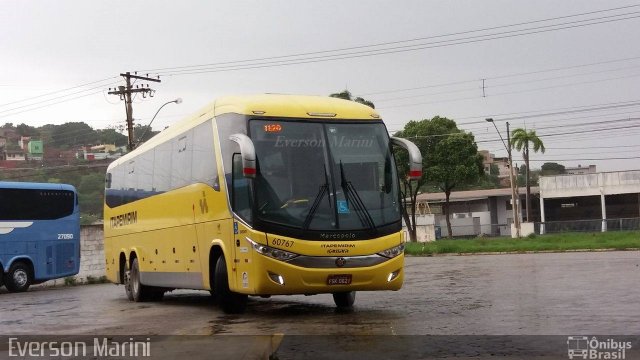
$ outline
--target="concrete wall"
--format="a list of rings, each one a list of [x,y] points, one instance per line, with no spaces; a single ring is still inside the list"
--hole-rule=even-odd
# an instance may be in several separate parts
[[[512,210],[505,209],[511,200],[511,196],[496,196],[489,199],[485,198],[454,202],[451,203],[451,209],[452,215],[451,220],[453,236],[467,236],[488,235],[511,236],[510,225],[512,222]],[[419,242],[435,240],[435,226],[440,227],[442,237],[448,237],[448,232],[444,215],[440,214],[432,215],[433,214],[417,215],[417,236]],[[406,234],[406,227],[403,221],[403,229]],[[474,223],[474,218],[478,219]]]
[[[77,282],[81,283],[87,281],[87,277],[90,276],[97,279],[105,275],[104,239],[102,225],[85,225],[81,227],[80,235],[81,249],[81,255],[80,270],[79,274],[75,276]],[[50,286],[61,285],[65,283],[65,279],[61,278],[46,282],[41,285]]]
[[[435,233],[435,216],[432,214],[426,214],[424,215],[416,215],[416,234],[417,242],[430,242],[436,240]],[[403,224],[403,235],[406,242],[410,242],[410,239],[406,225],[403,218],[402,226]]]
[[[450,202],[450,214],[463,213],[467,213],[482,212],[489,211],[488,199],[482,198],[483,199],[472,200],[461,202],[463,201],[454,202]]]
[[[511,236],[511,229],[509,224],[513,223],[513,210],[507,210],[507,205],[511,202],[511,197],[496,197],[497,209],[497,216],[498,224],[505,224],[500,226],[498,230],[500,236]]]
[[[542,198],[559,198],[579,196],[588,196],[633,193],[640,193],[640,170],[629,171],[611,172],[582,175],[571,175],[545,176],[540,178],[540,193]]]
[[[473,212],[464,214],[466,217],[460,217],[452,216],[450,220],[452,228],[453,236],[475,236],[483,234],[487,235],[491,233],[491,213],[488,211],[482,211],[480,212]],[[445,215],[440,215],[436,217],[436,224],[440,226],[442,235],[442,237],[448,237],[448,232]]]

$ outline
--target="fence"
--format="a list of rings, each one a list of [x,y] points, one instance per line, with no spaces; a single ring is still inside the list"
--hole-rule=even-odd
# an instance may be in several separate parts
[[[603,219],[583,220],[538,222],[534,223],[534,230],[536,234],[546,234],[566,232],[590,232],[613,231],[625,231],[640,230],[640,218],[618,218],[602,220]],[[466,238],[482,236],[498,237],[503,236],[511,236],[511,224],[492,224],[452,225],[452,234],[454,238]],[[445,238],[449,235],[446,226],[443,221],[441,224],[435,225],[435,238]],[[429,239],[425,241],[431,241],[431,237]]]
[[[542,223],[539,222],[534,224],[534,229],[537,234],[546,233],[544,234],[567,232],[590,232],[613,231],[621,231],[640,230],[640,218],[621,218],[617,219],[604,219],[584,220],[562,221],[549,221]]]
[[[452,236],[458,238],[484,236],[498,237],[501,236],[510,236],[510,224],[485,224],[463,225],[456,225],[452,224],[451,228],[452,232]],[[436,226],[436,238],[448,237],[448,232],[446,224],[444,222]],[[437,236],[439,231],[440,237]]]

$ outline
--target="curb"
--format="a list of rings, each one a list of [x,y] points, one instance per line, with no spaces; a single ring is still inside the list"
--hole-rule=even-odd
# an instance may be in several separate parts
[[[608,249],[579,249],[557,250],[522,251],[494,252],[481,252],[459,253],[444,253],[422,254],[405,254],[405,256],[414,257],[427,257],[450,256],[462,256],[485,255],[502,255],[525,254],[537,254],[560,253],[590,252],[605,252],[628,251],[640,251],[640,248],[630,248],[620,249],[610,248]]]

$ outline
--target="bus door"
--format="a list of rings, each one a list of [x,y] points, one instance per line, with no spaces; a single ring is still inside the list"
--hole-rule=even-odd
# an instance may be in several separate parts
[[[234,273],[236,283],[239,290],[238,292],[253,291],[253,287],[255,272],[253,271],[252,254],[251,244],[246,239],[254,236],[248,227],[242,222],[234,218],[234,244],[233,248],[234,258]]]
[[[252,231],[246,224],[252,222],[251,207],[251,179],[247,178],[243,175],[243,167],[241,154],[237,153],[233,155],[232,188],[232,206],[233,210],[236,215],[233,222],[233,244],[232,249],[233,263],[232,274],[229,278],[236,283],[238,292],[253,292],[253,287],[252,276],[255,276],[252,270],[252,252],[247,238],[252,236]]]

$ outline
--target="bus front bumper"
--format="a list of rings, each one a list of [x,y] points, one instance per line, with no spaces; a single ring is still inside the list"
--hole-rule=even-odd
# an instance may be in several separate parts
[[[239,292],[257,295],[315,294],[354,291],[398,290],[402,287],[404,274],[403,270],[404,258],[403,254],[371,266],[348,267],[352,258],[345,257],[346,263],[343,268],[336,265],[330,268],[302,267],[261,255],[256,253],[253,259],[253,267],[255,276],[249,289],[238,289]]]

